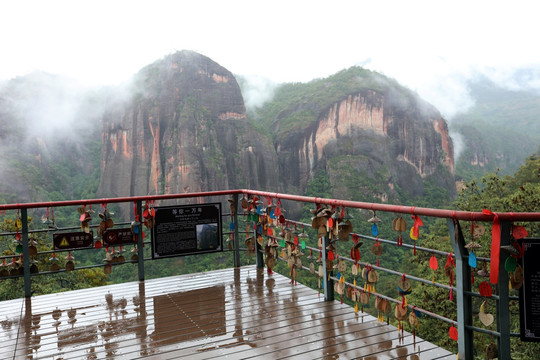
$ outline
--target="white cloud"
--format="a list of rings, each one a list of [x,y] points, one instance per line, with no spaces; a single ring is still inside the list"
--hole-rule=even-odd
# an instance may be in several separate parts
[[[462,83],[475,69],[492,68],[497,79],[501,71],[511,71],[520,66],[540,64],[540,50],[535,46],[540,29],[535,2],[518,0],[511,3],[499,1],[341,1],[337,2],[307,1],[202,1],[182,2],[170,0],[138,1],[117,0],[84,2],[51,0],[47,1],[0,2],[0,42],[3,55],[0,59],[0,80],[39,70],[71,76],[87,84],[119,84],[144,66],[174,51],[186,49],[197,51],[209,57],[236,74],[253,74],[279,82],[307,81],[329,75],[371,58],[369,67],[382,72],[409,87],[441,109],[445,116],[451,116],[456,110],[471,105]],[[536,78],[530,80],[531,86],[539,86]]]

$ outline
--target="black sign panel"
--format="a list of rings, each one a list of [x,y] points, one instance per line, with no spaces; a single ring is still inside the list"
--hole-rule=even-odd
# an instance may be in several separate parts
[[[87,232],[71,232],[69,233],[55,233],[53,236],[53,242],[54,250],[66,250],[78,248],[93,248],[93,232],[85,233]]]
[[[218,252],[222,250],[222,236],[221,203],[212,203],[210,204],[203,204],[176,206],[156,207],[155,212],[154,225],[152,228],[152,256],[154,259],[159,258],[179,256],[200,253]]]
[[[132,232],[131,228],[119,228],[117,229],[110,229],[105,231],[103,235],[103,240],[105,244],[111,246],[137,243],[137,239]]]
[[[521,264],[522,264],[524,281],[519,293],[520,303],[520,325],[521,329],[520,334],[522,341],[536,342],[540,342],[540,250],[540,239],[523,239],[522,242],[524,253]]]

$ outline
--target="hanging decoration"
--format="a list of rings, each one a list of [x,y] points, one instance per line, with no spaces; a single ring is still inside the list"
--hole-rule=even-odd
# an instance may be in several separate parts
[[[370,294],[368,293],[364,290],[360,291],[359,300],[361,304],[361,312],[363,312],[363,305],[368,304],[369,302],[369,300]]]
[[[394,313],[395,317],[398,322],[398,331],[403,337],[403,331],[404,331],[402,322],[407,319],[408,311],[408,307],[398,303],[395,306],[395,311]]]
[[[480,307],[479,311],[479,315],[478,315],[480,320],[485,326],[489,326],[493,323],[494,319],[493,315],[489,313],[486,313],[485,308],[486,310],[487,305],[487,301],[483,301]]]
[[[81,230],[87,233],[91,232],[90,231],[90,227],[89,224],[92,219],[91,214],[95,212],[91,209],[91,205],[88,209],[85,204],[82,206],[78,208],[78,213],[80,214]]]
[[[371,227],[371,232],[375,239],[374,243],[371,247],[371,251],[377,258],[377,266],[381,265],[380,264],[379,261],[379,257],[382,253],[383,249],[378,237],[378,224],[382,222],[383,221],[379,218],[378,218],[375,212],[376,211],[373,211],[373,215],[369,220],[368,218],[368,222],[372,224]]]
[[[449,298],[452,302],[453,298],[453,291],[452,286],[453,288],[453,283],[455,263],[452,253],[451,253],[447,255],[447,261],[444,267],[445,273],[445,274],[449,279],[449,286],[451,287],[450,292]]]
[[[60,268],[58,264],[58,260],[56,257],[55,253],[53,251],[51,258],[49,258],[49,260],[51,263],[50,270],[51,272],[55,272],[60,270]]]
[[[498,358],[498,350],[497,346],[493,343],[493,336],[492,336],[490,344],[486,347],[486,359],[494,359]]]
[[[359,238],[357,234],[353,234],[353,245],[350,252],[351,259],[355,261],[354,262],[353,268],[358,266],[358,261],[360,261],[360,253],[359,248],[363,245],[363,241]]]
[[[487,209],[483,209],[483,214],[493,216],[492,235],[490,261],[490,281],[493,285],[498,283],[499,267],[499,263],[501,232],[501,228],[500,221],[498,215]]]
[[[65,268],[67,272],[71,271],[75,269],[74,261],[74,257],[72,255],[70,251],[69,251],[67,256],[65,257],[66,261]]]
[[[510,285],[512,289],[519,290],[523,284],[523,271],[522,266],[518,264],[513,272],[510,276]]]
[[[477,267],[477,257],[475,251],[482,246],[475,240],[482,236],[485,232],[485,227],[481,225],[478,225],[474,222],[472,222],[470,227],[471,241],[464,247],[469,250],[469,258],[468,263],[471,268],[471,283],[474,284],[474,274]]]
[[[492,288],[490,283],[486,281],[482,281],[479,285],[479,292],[481,296],[486,297],[491,297],[492,295]]]
[[[436,257],[433,253],[429,261],[429,265],[432,270],[432,283],[435,283],[435,273],[438,268],[438,262]]]
[[[37,249],[38,242],[32,237],[29,240],[29,248],[28,246],[30,261],[30,272],[31,274],[35,274],[39,272],[38,265],[37,267],[38,261],[34,258],[36,257],[38,252]]]
[[[154,205],[155,201],[153,200],[146,200],[144,205],[142,214],[143,218],[143,223],[147,229],[151,229],[154,225],[155,211]]]
[[[378,273],[374,270],[370,264],[366,264],[362,270],[362,277],[365,281],[364,290],[368,292],[368,293],[375,292],[375,284],[379,281],[379,277]]]
[[[398,233],[396,238],[396,242],[397,246],[402,246],[403,242],[402,233],[406,231],[407,227],[406,221],[405,221],[401,215],[399,215],[393,220],[392,225],[392,229]]]
[[[343,297],[345,289],[345,277],[342,273],[338,273],[337,275],[338,281],[334,283],[334,289],[340,296],[340,301],[342,305],[343,303]]]
[[[402,277],[398,283],[398,293],[402,298],[402,300],[401,307],[405,308],[407,304],[405,296],[410,294],[412,291],[412,286],[410,281],[406,278],[406,274],[403,274]]]
[[[413,343],[414,347],[416,343],[415,341],[416,339],[416,331],[419,327],[418,322],[418,320],[421,316],[421,312],[417,311],[413,305],[411,313],[409,315],[409,322],[412,327],[413,337]]]
[[[414,214],[413,213],[412,218],[414,221],[413,225],[411,228],[410,233],[410,237],[413,241],[414,246],[413,249],[413,254],[416,255],[416,241],[418,240],[419,236],[419,227],[424,225],[422,220],[421,220],[419,216],[418,216]]]
[[[340,214],[340,217],[341,220],[338,224],[338,237],[340,241],[344,241],[345,242],[349,240],[349,237],[353,230],[353,226],[351,222],[352,216],[349,215],[348,208],[346,211],[343,207]]]
[[[113,258],[109,250],[109,246],[107,245],[105,246],[106,250],[106,256],[104,260],[105,263],[104,268],[104,273],[108,275],[109,274],[111,274],[112,270],[112,266]]]
[[[449,335],[450,339],[455,340],[453,341],[458,341],[458,331],[456,327],[455,327],[453,323],[452,325],[449,329]]]
[[[389,301],[387,299],[377,296],[376,300],[375,301],[375,306],[378,312],[378,317],[377,317],[379,322],[385,322],[384,315],[388,315],[391,311],[391,305]]]

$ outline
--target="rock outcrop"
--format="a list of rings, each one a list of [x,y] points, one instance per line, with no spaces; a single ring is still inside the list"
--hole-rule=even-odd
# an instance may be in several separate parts
[[[268,119],[259,119],[261,126],[254,126],[254,121],[247,118],[241,91],[235,78],[230,72],[208,58],[193,52],[184,51],[166,57],[141,70],[126,93],[110,101],[104,116],[101,164],[102,172],[98,195],[104,197],[195,192],[239,188],[247,188],[303,194],[319,170],[327,174],[333,197],[367,201],[401,201],[424,195],[426,180],[453,193],[455,188],[453,174],[453,149],[446,123],[437,110],[406,89],[396,86],[368,87],[354,80],[347,83],[347,92],[333,92],[333,97],[314,96],[310,87],[301,97],[303,102],[290,103],[288,108],[280,110],[270,127]],[[286,123],[287,131],[279,127]],[[300,126],[295,119],[302,119]]]
[[[255,129],[247,122],[245,107],[240,89],[233,75],[227,70],[208,58],[193,52],[183,51],[169,56],[148,66],[140,71],[125,95],[111,101],[104,116],[101,164],[102,174],[98,192],[100,196],[123,196],[153,194],[194,192],[231,189],[242,187],[277,190],[277,178],[273,175],[277,166],[276,155],[270,140]]]
[[[361,197],[366,199],[387,201],[389,197],[400,200],[396,188],[411,197],[422,196],[424,192],[423,181],[428,178],[435,179],[437,184],[453,194],[454,188],[453,173],[454,169],[453,146],[446,123],[437,110],[411,94],[397,93],[391,89],[380,91],[366,88],[347,96],[319,112],[318,118],[308,126],[280,136],[276,144],[281,169],[294,169],[294,171],[283,171],[285,191],[293,190],[302,193],[317,171],[321,170],[329,174],[334,195],[347,198]],[[294,116],[294,112],[287,112],[285,116]]]

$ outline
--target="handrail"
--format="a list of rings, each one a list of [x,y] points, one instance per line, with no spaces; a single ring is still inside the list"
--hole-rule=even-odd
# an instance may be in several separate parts
[[[474,212],[450,210],[386,204],[341,200],[325,198],[293,195],[275,192],[269,192],[246,189],[215,191],[175,194],[138,196],[109,198],[39,202],[8,204],[0,205],[0,211],[5,210],[68,206],[117,203],[126,202],[168,200],[175,199],[230,195],[237,195],[241,194],[263,196],[272,199],[280,199],[351,208],[356,208],[377,211],[426,216],[459,220],[489,222],[493,221],[494,215],[488,215],[481,212]],[[540,222],[540,212],[524,212],[520,213],[508,212],[496,213],[500,221],[517,221]]]
[[[494,214],[487,212],[472,212],[372,203],[295,195],[246,189],[231,190],[175,194],[75,200],[6,204],[0,205],[0,212],[7,210],[21,210],[22,230],[24,258],[28,260],[28,235],[48,230],[29,230],[27,226],[27,209],[100,204],[124,203],[133,202],[137,207],[137,213],[141,213],[142,201],[152,201],[209,197],[232,196],[232,202],[238,205],[239,195],[258,196],[262,201],[287,200],[336,207],[361,209],[402,214],[446,218],[451,238],[456,240],[453,244],[453,252],[417,247],[415,249],[455,258],[457,265],[456,286],[448,286],[411,275],[405,275],[412,280],[449,290],[455,291],[457,296],[458,322],[460,340],[458,344],[459,355],[471,354],[472,342],[462,341],[463,337],[472,337],[472,331],[495,334],[499,339],[499,352],[503,359],[509,350],[509,337],[517,334],[509,332],[508,314],[500,311],[497,318],[498,327],[496,332],[472,326],[472,322],[463,319],[472,318],[470,298],[479,295],[463,285],[467,283],[467,271],[471,271],[467,266],[468,252],[462,250],[464,239],[458,240],[458,236],[455,232],[454,225],[459,228],[459,220],[491,222],[497,217],[504,229],[501,236],[509,236],[510,223],[521,221],[540,222],[540,212],[519,213],[507,212]],[[325,300],[333,299],[333,281],[338,278],[327,274],[326,261],[326,245],[321,249],[305,247],[322,253],[324,273]],[[221,216],[232,216],[235,227],[233,232],[234,238],[234,266],[240,266],[239,245],[238,247],[239,235],[244,231],[239,231],[238,212]],[[516,296],[509,296],[508,290],[492,295],[489,299],[496,301],[499,308],[504,309],[509,300],[516,300]],[[144,280],[144,264],[145,259],[142,251],[143,239],[139,231],[138,249],[139,253],[139,280]],[[25,294],[30,294],[30,274],[27,260],[24,260]],[[428,310],[416,307],[417,310],[444,321],[453,323],[455,321],[433,313]],[[395,245],[392,241],[360,234],[355,234],[360,238]],[[385,271],[392,275],[401,276],[405,274],[393,270],[371,265],[375,269]],[[257,265],[263,266],[261,253],[257,251]],[[97,267],[101,265],[78,266],[78,269]],[[376,294],[392,301],[398,301],[382,294]],[[14,233],[0,233],[0,237],[12,235]],[[508,280],[503,277],[500,281],[503,285]],[[298,221],[290,220],[292,223],[306,225]],[[5,277],[6,279],[20,277],[20,275]],[[46,275],[54,272],[45,272],[38,275]],[[344,260],[353,261],[349,258],[341,256]],[[410,244],[403,244],[404,247],[411,248]],[[486,258],[476,258],[485,261],[491,261]],[[0,256],[0,259],[14,256]],[[501,260],[508,255],[500,255]],[[134,261],[127,261],[124,263],[137,263]],[[366,266],[366,262],[357,262]],[[323,235],[325,243],[328,239]],[[348,282],[346,286],[354,286]],[[467,309],[465,313],[460,308]]]

